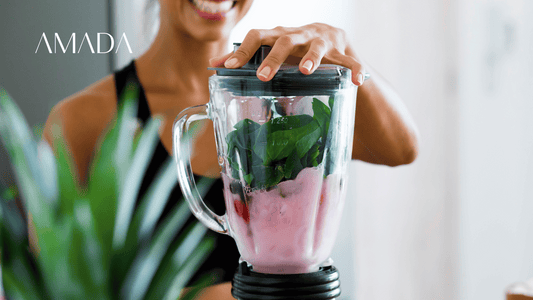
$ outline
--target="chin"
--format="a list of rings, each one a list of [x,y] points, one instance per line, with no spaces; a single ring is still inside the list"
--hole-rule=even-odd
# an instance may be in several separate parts
[[[199,41],[212,42],[218,41],[224,39],[228,39],[232,30],[234,26],[229,26],[231,24],[226,24],[227,26],[187,26],[190,27],[186,29],[187,34],[194,39]]]
[[[229,37],[229,32],[228,34],[221,32],[209,32],[211,33],[204,34],[198,37],[200,38],[197,39],[207,42],[214,42],[222,40],[227,40]]]

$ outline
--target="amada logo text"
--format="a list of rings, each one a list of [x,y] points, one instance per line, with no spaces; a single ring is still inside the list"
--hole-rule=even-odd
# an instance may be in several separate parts
[[[125,32],[115,44],[116,39],[111,34],[103,32],[96,33],[96,51],[93,43],[88,33],[84,34],[78,46],[76,33],[71,34],[66,45],[61,38],[58,33],[55,33],[53,39],[53,48],[52,48],[49,37],[43,31],[35,52],[36,54],[41,47],[46,49],[40,51],[46,51],[51,54],[54,53],[65,53],[70,52],[69,47],[71,47],[71,51],[73,54],[80,53],[84,47],[92,53],[103,54],[109,53],[115,49],[116,54],[121,46],[126,47],[131,55],[133,53]],[[102,49],[102,47],[108,48],[109,49]],[[104,47],[104,42],[106,43]]]

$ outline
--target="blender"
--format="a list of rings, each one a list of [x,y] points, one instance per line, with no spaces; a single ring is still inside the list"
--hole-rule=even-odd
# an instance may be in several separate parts
[[[210,98],[209,103],[184,109],[178,116],[173,126],[173,149],[181,189],[194,215],[209,228],[220,233],[230,235],[236,242],[241,258],[232,283],[232,295],[238,300],[259,299],[336,299],[340,294],[339,274],[329,257],[338,231],[346,193],[347,163],[351,159],[357,88],[351,81],[351,70],[335,65],[321,65],[310,75],[303,75],[296,66],[282,65],[273,79],[267,82],[260,81],[256,75],[257,69],[270,50],[270,46],[261,46],[250,61],[240,69],[210,68],[217,73],[209,78]],[[190,162],[189,132],[194,121],[209,119],[214,123],[218,160],[220,165],[226,211],[223,216],[217,215],[206,206],[197,190]],[[240,44],[233,44],[236,50]]]

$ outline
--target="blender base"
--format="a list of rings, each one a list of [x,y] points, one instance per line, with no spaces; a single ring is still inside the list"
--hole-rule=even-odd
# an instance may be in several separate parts
[[[313,300],[318,300],[335,299],[340,296],[340,289],[339,272],[334,266],[321,267],[319,271],[311,273],[282,275],[278,274],[268,274],[255,272],[250,269],[245,261],[239,265],[232,282],[232,296],[239,300],[296,300],[300,299]]]

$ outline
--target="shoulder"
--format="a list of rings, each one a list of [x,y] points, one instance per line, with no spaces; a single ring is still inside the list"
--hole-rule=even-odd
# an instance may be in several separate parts
[[[108,127],[116,113],[117,105],[117,100],[114,75],[109,75],[79,92],[61,101],[53,107],[47,119],[43,133],[43,137],[52,147],[59,132],[62,135],[73,157],[78,168],[84,169],[89,160],[95,145],[102,132]]]
[[[116,94],[113,75],[109,75],[81,91],[61,101],[53,107],[46,123],[45,129],[55,124],[60,125],[62,129],[69,131],[76,130],[81,130],[85,131],[93,128],[103,126],[102,122],[107,123],[111,120],[116,110]],[[45,130],[44,134],[51,134]],[[48,139],[49,135],[44,137]]]
[[[96,82],[77,93],[61,101],[56,105],[57,109],[64,110],[76,111],[80,108],[89,109],[94,109],[102,105],[106,106],[116,106],[116,92],[114,79],[114,75],[109,75]]]

